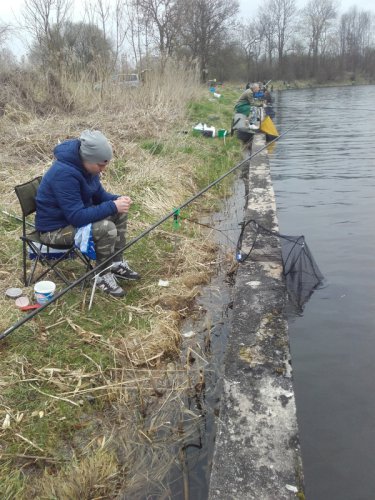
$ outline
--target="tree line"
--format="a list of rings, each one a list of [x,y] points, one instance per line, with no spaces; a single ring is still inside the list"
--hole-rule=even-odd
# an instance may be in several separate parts
[[[157,67],[162,70],[169,59],[173,58],[198,68],[202,79],[235,80],[279,79],[288,81],[296,79],[315,79],[321,82],[347,77],[355,80],[359,74],[370,80],[375,74],[374,15],[370,12],[353,7],[341,14],[336,0],[309,0],[303,8],[298,9],[295,0],[265,0],[249,19],[240,19],[238,0],[87,0],[79,21],[73,14],[73,0],[25,0],[18,18],[17,28],[0,22],[0,35],[1,59],[12,62],[12,53],[4,48],[7,37],[16,29],[27,34],[29,49],[23,63],[39,68],[44,72],[52,71],[58,76],[63,73],[77,79],[88,74],[93,82],[102,81],[118,73],[139,72]]]

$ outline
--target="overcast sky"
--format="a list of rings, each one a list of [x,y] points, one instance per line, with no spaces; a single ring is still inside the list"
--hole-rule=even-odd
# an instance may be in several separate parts
[[[19,15],[24,4],[24,0],[0,0],[0,22],[7,24],[15,24],[15,15]],[[375,15],[375,4],[374,0],[337,0],[339,7],[339,12],[341,13],[345,12],[354,5],[360,10],[367,10],[372,11]],[[265,0],[239,0],[240,8],[240,16],[243,21],[254,17],[259,7]],[[13,52],[20,56],[23,51],[20,43],[12,39],[10,46]],[[296,0],[298,8],[301,8],[306,5],[308,0]],[[82,0],[73,0],[77,11],[78,9],[78,5],[82,5]]]
[[[25,0],[0,0],[0,20],[4,22],[12,22],[13,16],[13,12],[18,14]],[[340,12],[346,11],[355,4],[359,10],[369,10],[375,12],[375,5],[374,0],[337,0],[340,7]],[[264,0],[239,0],[241,15],[247,19],[253,17],[259,6]],[[306,4],[308,0],[296,0],[297,4],[300,8]],[[73,0],[76,5],[82,4],[82,0]]]
[[[337,4],[339,5],[339,12],[341,13],[345,12],[353,6],[357,6],[357,9],[362,10],[366,10],[371,11],[375,14],[375,4],[374,0],[337,0]],[[241,14],[245,17],[245,19],[254,17],[255,14],[261,4],[264,3],[264,0],[239,0]],[[308,0],[296,0],[297,8],[301,8],[308,3]]]

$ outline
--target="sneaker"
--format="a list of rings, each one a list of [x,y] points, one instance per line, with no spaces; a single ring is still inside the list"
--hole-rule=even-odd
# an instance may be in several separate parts
[[[118,284],[115,278],[114,274],[109,272],[105,274],[98,277],[96,284],[97,288],[115,297],[123,297],[126,293]]]
[[[129,265],[128,265],[127,261],[122,261],[121,263],[113,265],[112,270],[113,275],[117,278],[121,279],[130,280],[138,280],[140,279],[140,275],[136,272],[130,269]]]

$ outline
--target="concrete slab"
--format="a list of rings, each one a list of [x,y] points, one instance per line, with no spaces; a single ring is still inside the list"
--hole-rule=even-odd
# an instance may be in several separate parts
[[[258,238],[250,259],[239,265],[234,288],[232,328],[227,347],[224,385],[209,492],[209,500],[279,500],[304,497],[303,473],[299,442],[290,357],[287,323],[284,312],[286,290],[282,272],[281,252],[277,237],[264,236]],[[268,229],[278,230],[276,208],[267,152],[263,151],[251,161],[249,172],[249,188],[246,220],[255,219]],[[265,144],[262,135],[256,135],[253,145],[253,152]],[[244,236],[243,249],[252,245],[252,232],[247,230]]]

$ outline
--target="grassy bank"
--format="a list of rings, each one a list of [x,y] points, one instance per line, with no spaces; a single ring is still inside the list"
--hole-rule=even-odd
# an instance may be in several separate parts
[[[303,89],[308,88],[317,88],[330,87],[345,86],[362,85],[366,85],[373,84],[373,82],[367,78],[360,76],[355,77],[348,75],[347,77],[339,80],[324,81],[320,81],[315,79],[303,80],[299,80],[283,81],[279,80],[271,82],[270,87],[272,86],[273,90]]]
[[[200,417],[186,407],[186,398],[202,391],[204,375],[201,364],[182,363],[180,325],[187,316],[197,314],[195,300],[202,284],[207,283],[216,266],[216,249],[210,237],[194,221],[201,212],[215,210],[220,197],[230,190],[230,180],[215,188],[182,213],[178,232],[169,221],[128,250],[127,256],[132,266],[142,274],[142,281],[128,286],[126,299],[115,299],[96,292],[92,309],[87,311],[91,288],[74,289],[0,343],[1,392],[0,397],[0,498],[5,499],[23,498],[70,499],[114,498],[119,493],[135,498],[145,491],[168,494],[165,478],[172,465],[184,461],[179,454],[179,446],[200,424]],[[211,139],[192,136],[191,126],[200,120],[220,128],[229,128],[237,90],[224,89],[221,99],[213,98],[197,84],[194,76],[176,70],[140,89],[110,88],[101,96],[83,85],[66,90],[72,101],[69,112],[61,110],[42,115],[11,103],[1,117],[2,149],[0,184],[2,210],[20,214],[13,189],[15,185],[43,173],[50,165],[53,146],[60,140],[78,135],[83,129],[92,127],[102,130],[113,142],[115,157],[103,181],[108,191],[131,195],[134,201],[129,218],[129,238],[133,237],[234,165],[240,158],[240,146],[236,139]],[[0,302],[2,313],[0,320],[1,332],[23,315],[4,294],[7,287],[18,286],[32,299],[32,289],[24,289],[21,279],[20,223],[1,212],[1,268]],[[72,277],[78,276],[80,269],[75,262],[65,262]],[[158,285],[160,279],[170,282],[167,288]]]

